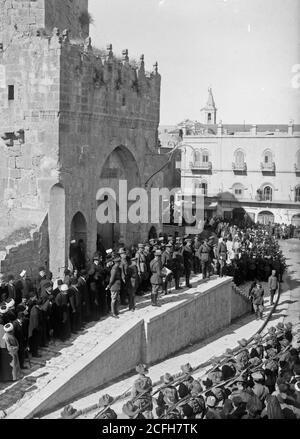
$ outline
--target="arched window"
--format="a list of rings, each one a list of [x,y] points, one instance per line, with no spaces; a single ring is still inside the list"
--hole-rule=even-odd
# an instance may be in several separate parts
[[[271,186],[265,186],[263,190],[262,199],[264,201],[272,201],[273,197],[273,190]]]
[[[233,185],[233,192],[234,196],[238,199],[243,198],[244,194],[244,186],[242,184],[238,183]]]
[[[300,202],[300,186],[297,186],[295,189],[295,202]]]
[[[203,193],[203,195],[206,196],[208,195],[208,186],[207,182],[203,182],[202,181],[201,186]]]
[[[245,156],[243,151],[239,150],[238,149],[235,153],[235,163],[237,167],[242,168],[244,166],[245,160]]]
[[[200,163],[201,161],[201,152],[199,150],[195,150],[197,151],[194,151],[194,159],[195,163]]]
[[[273,155],[271,151],[270,150],[266,150],[265,152],[264,150],[263,157],[263,163],[265,167],[271,167],[272,165],[273,159]]]
[[[210,113],[208,113],[208,122],[209,124],[212,120],[212,114]]]
[[[202,153],[202,163],[208,163],[209,161],[209,152],[207,150],[203,150]]]

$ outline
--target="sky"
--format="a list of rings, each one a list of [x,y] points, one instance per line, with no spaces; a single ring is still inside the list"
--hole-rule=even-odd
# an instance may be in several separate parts
[[[161,125],[173,125],[187,119],[202,121],[203,114],[199,111],[205,106],[208,95],[208,88],[212,87],[216,105],[218,109],[217,122],[254,124],[275,123],[287,124],[291,119],[300,124],[300,0],[89,0],[89,9],[94,21],[91,27],[92,44],[99,48],[104,48],[111,43],[116,54],[120,55],[123,49],[128,49],[130,58],[139,59],[141,54],[145,55],[146,70],[152,70],[153,65],[157,60],[162,78],[161,101]]]

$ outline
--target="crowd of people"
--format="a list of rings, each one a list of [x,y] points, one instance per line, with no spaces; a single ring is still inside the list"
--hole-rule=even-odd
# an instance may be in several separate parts
[[[239,347],[235,352],[229,349],[224,353],[202,377],[196,378],[193,369],[190,364],[183,365],[179,376],[173,376],[166,372],[158,390],[154,389],[147,366],[140,363],[136,368],[138,375],[132,387],[130,400],[123,405],[122,413],[131,419],[275,419],[300,419],[300,344],[299,334],[293,334],[293,328],[291,323],[278,323],[277,327],[270,327],[265,335],[256,334],[251,342],[244,339],[239,341]],[[98,407],[102,410],[95,416],[99,419],[118,419],[117,413],[113,409],[114,398],[106,394],[100,398]],[[61,415],[63,419],[70,419],[76,417],[85,411],[78,412],[71,406],[66,406]]]
[[[5,278],[0,273],[0,381],[18,380],[22,375],[22,369],[26,368],[25,361],[28,356],[40,357],[39,349],[47,346],[51,339],[57,339],[64,342],[84,328],[85,323],[96,321],[109,315],[114,319],[119,319],[119,305],[128,306],[129,312],[134,312],[136,307],[136,296],[151,292],[151,306],[156,307],[160,306],[159,297],[170,293],[171,282],[175,280],[175,292],[181,289],[181,278],[185,276],[185,284],[187,288],[191,287],[190,279],[192,274],[202,274],[203,279],[209,279],[212,274],[233,276],[236,285],[249,279],[254,281],[250,292],[257,318],[262,318],[264,292],[259,282],[275,277],[269,289],[275,292],[274,285],[277,279],[280,283],[285,267],[285,261],[273,231],[267,226],[238,227],[217,219],[206,226],[202,234],[194,237],[162,236],[128,248],[123,247],[106,250],[100,245],[90,261],[86,257],[83,241],[72,241],[70,251],[71,269],[66,269],[61,279],[53,279],[51,273],[44,267],[39,268],[39,276],[35,279],[30,278],[24,269],[17,280],[12,274]]]

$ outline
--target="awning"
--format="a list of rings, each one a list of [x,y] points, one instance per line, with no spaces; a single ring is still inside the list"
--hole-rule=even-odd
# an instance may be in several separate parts
[[[218,203],[216,202],[211,203],[207,208],[210,209],[216,209],[218,207]]]

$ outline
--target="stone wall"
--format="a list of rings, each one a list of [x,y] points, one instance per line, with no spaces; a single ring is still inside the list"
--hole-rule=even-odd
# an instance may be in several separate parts
[[[233,284],[232,283],[231,300],[231,321],[233,321],[243,315],[243,314],[250,313],[252,309],[252,305],[247,294],[243,292],[240,288]]]
[[[6,241],[10,236],[10,247],[0,259],[7,258],[1,265],[1,271],[18,273],[20,265],[38,262],[42,259],[42,265],[50,257],[46,254],[49,248],[45,246],[42,258],[35,252],[38,239],[29,238],[29,242],[20,246],[19,231],[25,228],[33,232],[39,230],[47,214],[49,204],[50,188],[57,182],[59,98],[59,47],[54,45],[47,38],[27,37],[22,37],[22,50],[19,38],[13,40],[10,47],[4,53],[0,53],[0,66],[4,73],[0,87],[0,219],[0,243]],[[8,86],[14,86],[14,99],[8,100]]]
[[[227,279],[219,282],[212,281],[213,286],[208,289],[206,283],[198,289],[202,292],[179,304],[170,310],[155,317],[146,322],[146,340],[147,352],[145,361],[149,364],[153,364],[179,351],[190,344],[204,339],[229,325],[231,321],[232,291],[231,279]]]
[[[0,241],[24,228],[38,229],[48,214],[50,224],[49,239],[50,252],[57,247],[57,237],[66,236],[63,243],[51,261],[50,268],[57,276],[59,267],[67,267],[72,220],[79,211],[86,220],[86,240],[88,255],[92,255],[96,249],[96,240],[99,229],[96,218],[97,203],[96,195],[99,188],[105,186],[116,187],[121,178],[129,182],[129,190],[134,187],[143,187],[146,180],[158,170],[167,159],[157,154],[157,139],[160,111],[160,90],[161,78],[155,65],[152,73],[146,73],[143,56],[139,63],[130,63],[127,50],[121,58],[114,55],[111,47],[105,52],[92,48],[90,39],[83,41],[83,34],[75,42],[79,13],[87,11],[87,0],[60,1],[50,0],[45,3],[41,0],[34,1],[0,1],[0,30],[7,34],[13,28],[9,41],[5,41],[0,58]],[[150,220],[144,224],[127,224],[120,231],[123,243],[130,244],[146,239],[152,225]],[[52,195],[59,192],[52,189],[58,186],[64,192],[59,201]],[[150,183],[161,188],[163,179],[159,176]],[[69,19],[71,32],[58,32],[58,26],[62,30]],[[43,18],[47,33],[36,31]],[[18,28],[19,22],[27,26],[32,21],[32,28]],[[12,245],[17,246],[18,242],[11,241]],[[55,26],[50,35],[48,30]]]
[[[148,320],[131,321],[124,332],[124,327],[116,330],[106,343],[101,343],[89,353],[77,359],[75,363],[26,402],[11,415],[9,419],[27,418],[56,410],[56,409],[85,395],[101,386],[108,385],[109,382],[133,371],[136,364],[140,362],[151,364],[167,358],[191,344],[203,340],[218,331],[230,325],[232,319],[237,317],[237,311],[242,316],[248,312],[249,307],[246,301],[234,304],[241,299],[232,288],[232,278],[223,278],[200,284],[194,294],[189,295],[178,304],[169,302],[167,310]],[[233,309],[235,314],[231,314]]]
[[[5,45],[10,41],[11,37],[17,34],[29,35],[34,34],[38,30],[52,33],[52,29],[56,27],[63,31],[65,29],[69,29],[73,38],[85,39],[89,33],[89,24],[85,20],[81,21],[81,13],[87,14],[88,8],[88,0],[0,0],[0,41]]]
[[[20,273],[25,269],[27,272],[29,277],[33,280],[38,276],[38,268],[41,266],[49,267],[49,247],[48,224],[48,217],[45,218],[42,224],[38,229],[29,230],[30,237],[23,241],[18,241],[17,232],[14,233],[15,237],[10,240],[10,244],[15,240],[15,244],[6,247],[5,251],[0,252],[0,272],[12,274],[18,279]]]

